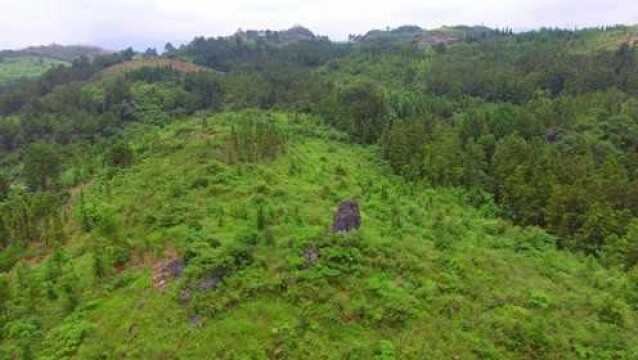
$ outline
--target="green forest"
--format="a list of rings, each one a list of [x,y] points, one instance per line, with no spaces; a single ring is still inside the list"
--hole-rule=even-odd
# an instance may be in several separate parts
[[[187,44],[137,52],[131,48],[116,52],[73,53],[73,60],[46,63],[41,75],[28,68],[0,86],[0,359],[638,359],[638,27],[617,26],[576,30],[547,28],[524,32],[478,26],[458,26],[427,30],[414,26],[372,31],[337,43],[299,26],[283,31],[239,31],[231,36],[197,37]],[[0,79],[16,71],[16,61],[0,58]]]

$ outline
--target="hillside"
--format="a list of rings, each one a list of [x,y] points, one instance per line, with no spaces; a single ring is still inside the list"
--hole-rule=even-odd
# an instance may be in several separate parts
[[[163,359],[184,358],[263,359],[638,359],[638,50],[624,39],[633,36],[628,27],[577,30],[541,29],[524,33],[460,26],[429,30],[407,26],[368,33],[368,38],[339,43],[314,38],[302,27],[285,33],[261,31],[244,37],[200,37],[161,56],[127,50],[52,68],[44,75],[0,90],[0,359]]]
[[[48,70],[59,65],[69,65],[69,63],[51,58],[47,58],[31,56],[3,57],[0,56],[0,84],[3,84],[12,82],[22,78],[35,78],[43,74]]]
[[[139,58],[117,64],[107,68],[98,73],[96,77],[106,78],[124,74],[137,70],[146,68],[151,69],[169,69],[184,73],[192,73],[210,70],[182,60],[165,58]]]
[[[575,51],[580,52],[588,52],[605,50],[612,51],[623,44],[627,44],[630,46],[634,46],[638,45],[638,26],[616,26],[605,32],[594,31],[593,29],[583,31],[582,35],[576,39],[571,41],[570,45],[574,47]]]
[[[29,79],[33,79],[39,77],[52,68],[61,65],[68,66],[74,60],[84,57],[91,59],[98,57],[112,54],[112,52],[97,47],[89,46],[67,46],[53,44],[45,46],[35,46],[17,50],[0,50],[0,85],[5,85],[24,78]]]
[[[73,45],[66,45],[50,44],[52,45],[33,46],[18,50],[6,50],[0,51],[0,57],[23,56],[28,56],[45,58],[56,59],[61,61],[70,62],[81,57],[86,57],[91,59],[101,55],[107,55],[114,52],[93,46]]]
[[[229,38],[234,39],[239,39],[243,41],[255,43],[256,42],[266,42],[275,45],[281,46],[299,42],[325,40],[324,37],[317,36],[310,30],[301,26],[295,26],[288,29],[279,31],[265,30],[248,30],[244,31],[240,29]]]
[[[636,315],[629,310],[628,278],[556,249],[553,238],[537,229],[521,229],[490,216],[491,208],[474,209],[466,205],[461,192],[423,189],[386,175],[389,171],[377,161],[374,150],[339,142],[340,135],[317,124],[315,119],[293,114],[247,112],[223,114],[208,118],[202,129],[202,119],[185,120],[165,128],[138,128],[127,135],[136,157],[133,167],[99,176],[83,188],[68,211],[68,245],[21,268],[22,276],[53,278],[48,291],[56,296],[34,295],[34,312],[28,317],[39,322],[42,342],[30,337],[34,356],[93,358],[219,357],[224,358],[328,358],[390,356],[401,358],[437,357],[558,358],[573,352],[619,357],[636,355]],[[230,126],[245,121],[268,121],[289,139],[280,155],[254,163],[229,162],[228,138]],[[337,205],[346,198],[358,201],[362,212],[361,230],[335,236],[328,231]],[[185,265],[179,276],[165,275],[165,290],[154,287],[154,279],[167,261],[177,259]],[[18,349],[27,323],[12,323],[4,347],[5,355]],[[69,298],[63,285],[72,278],[75,309],[68,317]]]
[[[500,32],[483,26],[447,26],[439,28],[427,30],[413,25],[409,25],[399,27],[395,29],[377,30],[370,31],[363,35],[351,35],[348,40],[360,45],[368,45],[376,43],[384,43],[398,45],[410,45],[422,48],[423,47],[435,45],[448,45],[468,41],[473,41],[498,36]]]
[[[245,31],[240,29],[230,36],[207,37],[197,37],[190,43],[172,51],[169,55],[189,60],[196,64],[224,72],[235,70],[255,68],[263,69],[268,67],[285,66],[289,63],[303,64],[310,68],[319,65],[347,51],[349,45],[330,41],[327,37],[316,35],[306,28],[299,26],[295,26],[289,29],[277,31],[269,30],[249,30]]]

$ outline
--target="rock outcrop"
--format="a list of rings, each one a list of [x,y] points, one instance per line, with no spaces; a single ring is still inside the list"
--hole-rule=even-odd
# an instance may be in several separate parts
[[[332,227],[332,232],[348,232],[354,230],[359,229],[361,222],[361,218],[358,205],[355,201],[349,200],[341,203],[335,215]]]
[[[161,291],[165,289],[170,281],[180,276],[183,270],[184,266],[182,259],[170,259],[158,263],[153,266],[152,281],[153,288]]]
[[[546,141],[551,144],[557,142],[559,139],[560,135],[558,130],[556,129],[550,128],[552,129],[548,129],[545,136]]]

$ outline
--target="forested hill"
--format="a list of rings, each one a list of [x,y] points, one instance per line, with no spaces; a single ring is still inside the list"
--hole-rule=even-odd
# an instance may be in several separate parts
[[[109,54],[113,52],[94,46],[71,45],[67,46],[55,44],[50,45],[34,46],[18,50],[6,50],[0,51],[0,57],[34,56],[38,57],[55,59],[63,61],[70,62],[81,57],[95,58],[97,56]]]
[[[53,44],[46,46],[36,46],[18,50],[0,50],[0,92],[5,88],[12,87],[15,83],[25,79],[37,78],[52,69],[61,66],[68,66],[74,61],[78,61],[83,58],[90,59],[103,55],[110,54],[111,52],[97,47],[87,46],[65,46]]]
[[[299,26],[287,31],[239,31],[230,37],[196,38],[187,45],[137,53],[131,49],[85,58],[0,89],[0,359],[184,358],[539,359],[633,359],[638,357],[638,69],[637,28],[628,26],[578,30],[548,29],[526,32],[459,26],[430,30],[408,26],[353,35],[348,43],[334,43]]]

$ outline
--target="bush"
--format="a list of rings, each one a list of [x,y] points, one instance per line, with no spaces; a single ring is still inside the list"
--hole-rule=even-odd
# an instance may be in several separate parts
[[[61,166],[60,149],[55,145],[44,142],[35,142],[26,149],[24,156],[24,162],[23,175],[30,190],[48,190],[56,186],[57,179],[61,171]]]
[[[394,345],[391,341],[383,340],[379,342],[377,350],[375,351],[375,355],[374,360],[393,360],[397,358]]]
[[[63,323],[52,330],[48,335],[45,341],[45,346],[47,349],[46,355],[42,358],[47,359],[56,359],[71,358],[75,353],[86,337],[95,330],[95,325],[83,319],[82,314],[74,314],[65,319]]]
[[[107,152],[105,156],[105,161],[107,165],[115,167],[127,167],[131,165],[133,161],[134,157],[133,151],[127,143],[120,141],[114,144]]]
[[[376,142],[379,138],[385,126],[385,118],[388,112],[385,97],[381,88],[372,82],[360,80],[340,89],[337,95],[337,112],[333,121],[337,128],[347,132],[353,137],[355,141],[366,144],[370,144]]]
[[[118,231],[116,216],[114,210],[105,203],[99,200],[97,197],[81,193],[79,199],[77,206],[75,208],[75,215],[84,230],[88,232],[95,230],[101,235],[107,237],[113,237]]]
[[[284,132],[277,124],[270,114],[266,114],[248,111],[240,114],[231,125],[231,132],[226,142],[225,149],[226,160],[230,162],[257,162],[263,160],[273,160],[276,156],[285,151],[286,145],[286,136]]]
[[[390,324],[399,324],[411,318],[416,314],[418,301],[411,294],[407,289],[399,286],[393,281],[390,280],[383,274],[370,278],[366,283],[366,289],[369,293],[368,299],[368,303],[364,311],[366,316],[371,320],[375,322],[384,322]]]
[[[0,251],[0,273],[10,271],[13,267],[20,259],[23,253],[23,246],[19,244],[12,244],[5,248]]]
[[[5,330],[7,338],[15,340],[17,347],[14,351],[14,353],[23,359],[29,359],[33,358],[33,347],[35,339],[42,336],[41,325],[36,319],[24,317],[23,319],[11,322],[6,325],[3,330]]]

